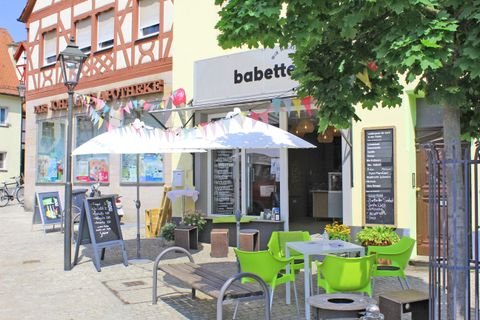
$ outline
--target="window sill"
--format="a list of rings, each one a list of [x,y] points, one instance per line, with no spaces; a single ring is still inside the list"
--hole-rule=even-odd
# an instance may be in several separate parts
[[[133,43],[137,44],[147,42],[155,39],[158,38],[159,34],[160,33],[157,33],[153,34],[139,38]]]
[[[112,46],[108,47],[99,49],[92,53],[94,54],[94,55],[107,52],[110,51],[112,51],[113,47],[114,46]]]
[[[161,186],[165,185],[165,182],[139,182],[139,186],[146,185],[150,185]],[[136,184],[136,182],[120,182],[120,186],[135,186]]]
[[[54,66],[55,68],[56,63],[51,63],[53,64],[43,65],[44,66],[40,67],[40,70],[44,70],[53,68]]]

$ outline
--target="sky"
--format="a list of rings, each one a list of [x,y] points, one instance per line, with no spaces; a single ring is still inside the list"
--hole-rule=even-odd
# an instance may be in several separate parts
[[[12,37],[16,41],[22,41],[26,40],[26,33],[25,24],[17,21],[21,14],[26,4],[27,0],[0,0],[0,27],[7,29]]]

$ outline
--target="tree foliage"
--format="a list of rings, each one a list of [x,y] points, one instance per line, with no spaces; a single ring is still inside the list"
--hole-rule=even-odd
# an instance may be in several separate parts
[[[399,78],[416,83],[416,90],[421,90],[430,102],[460,109],[463,135],[479,137],[480,111],[478,104],[480,93],[480,2],[473,0],[389,0],[360,0],[214,0],[220,6],[220,19],[216,26],[220,33],[218,40],[223,49],[245,45],[250,48],[279,46],[296,48],[292,58],[296,68],[292,77],[300,82],[299,95],[312,95],[321,107],[319,113],[321,131],[329,125],[349,128],[352,119],[359,120],[354,106],[360,102],[364,108],[399,106],[404,88]]]

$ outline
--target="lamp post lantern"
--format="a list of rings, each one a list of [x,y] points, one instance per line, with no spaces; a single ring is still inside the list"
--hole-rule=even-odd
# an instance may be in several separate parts
[[[19,85],[18,84],[17,88],[22,105],[25,100],[26,85],[25,84],[23,80],[20,80]]]
[[[79,80],[83,64],[87,57],[75,44],[73,36],[70,42],[67,46],[66,49],[59,53],[57,60],[60,61],[64,83],[68,90],[68,107],[66,128],[67,130],[66,152],[65,175],[65,206],[64,229],[64,270],[67,271],[71,270],[71,236],[72,232],[71,228],[72,216],[72,183],[71,179],[72,171],[71,164],[72,142],[73,100],[74,90]]]

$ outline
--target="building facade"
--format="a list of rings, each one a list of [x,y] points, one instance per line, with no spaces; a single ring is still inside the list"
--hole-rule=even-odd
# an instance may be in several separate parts
[[[84,64],[80,81],[76,89],[73,125],[73,149],[92,137],[113,128],[127,124],[138,118],[150,125],[159,125],[148,113],[149,109],[158,108],[171,91],[172,78],[173,2],[169,0],[156,1],[150,0],[89,0],[83,1],[33,0],[28,1],[19,19],[26,24],[28,32],[26,45],[27,59],[26,83],[27,87],[26,100],[27,123],[26,142],[26,193],[25,205],[27,209],[33,209],[35,192],[59,191],[63,198],[65,151],[65,137],[67,105],[67,92],[62,79],[60,65],[57,61],[58,54],[64,50],[73,36],[81,51],[89,56]],[[125,212],[135,213],[134,200],[136,175],[135,156],[101,154],[103,155],[75,156],[72,160],[73,166],[72,177],[74,188],[84,188],[96,181],[102,182],[102,192],[124,195]],[[161,188],[170,173],[163,170],[168,160],[164,155],[146,154],[141,156],[140,167],[140,180],[145,186],[142,190],[143,208],[158,207],[160,200]]]
[[[20,176],[21,158],[21,133],[22,113],[21,102],[17,88],[19,79],[16,71],[13,56],[18,45],[13,40],[9,33],[6,29],[0,28],[0,60],[2,63],[0,66],[0,181],[14,182],[10,177]]]
[[[210,151],[206,154],[148,155],[143,156],[141,168],[156,168],[161,174],[153,178],[144,171],[142,181],[142,208],[158,207],[163,186],[172,182],[172,170],[183,170],[184,187],[195,187],[201,192],[195,207],[209,215],[232,214],[230,179],[241,184],[241,213],[257,216],[279,206],[284,229],[307,229],[313,232],[323,232],[321,222],[337,219],[357,230],[366,225],[386,224],[396,227],[399,232],[419,239],[418,255],[422,253],[427,226],[417,198],[417,180],[426,172],[418,173],[417,161],[422,168],[416,149],[417,98],[406,86],[401,106],[395,109],[356,110],[362,121],[355,123],[347,130],[330,129],[324,134],[318,134],[314,102],[297,97],[294,89],[298,84],[291,80],[289,74],[293,67],[286,50],[223,50],[217,45],[215,24],[218,20],[218,9],[212,1],[162,0],[29,0],[20,18],[28,27],[27,67],[27,117],[26,194],[42,191],[63,191],[63,173],[65,137],[66,93],[55,58],[73,35],[81,50],[89,55],[77,90],[79,100],[74,119],[74,147],[112,126],[124,125],[137,116],[154,127],[182,125],[192,116],[191,126],[220,118],[236,107],[261,120],[300,136],[318,147],[313,150],[243,150],[237,165],[241,166],[239,178],[224,168],[231,168],[232,151]],[[86,186],[93,181],[100,180],[106,192],[124,194],[127,214],[134,211],[134,164],[128,156],[97,155],[73,158],[74,187]],[[192,101],[189,107],[165,111],[165,102],[175,88],[183,88]],[[178,199],[174,204],[174,216],[181,217],[185,203]],[[27,209],[33,206],[33,197],[26,200]],[[194,204],[187,200],[187,208]]]

